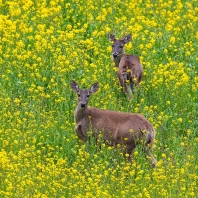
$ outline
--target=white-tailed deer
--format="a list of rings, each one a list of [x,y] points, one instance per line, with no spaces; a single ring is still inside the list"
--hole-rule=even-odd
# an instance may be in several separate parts
[[[116,67],[118,67],[117,75],[119,79],[120,84],[123,88],[123,90],[125,94],[129,94],[129,99],[132,99],[133,95],[133,88],[134,82],[139,90],[140,87],[139,83],[141,82],[143,73],[143,68],[138,57],[135,55],[130,55],[124,54],[124,45],[132,40],[132,35],[130,34],[126,36],[122,36],[124,37],[118,41],[115,37],[115,35],[107,33],[107,37],[112,43],[113,41],[112,48],[112,58],[114,62]]]
[[[131,160],[132,153],[135,148],[137,144],[143,144],[145,153],[151,157],[152,162],[152,166],[155,167],[157,163],[156,159],[152,156],[151,150],[155,137],[155,132],[153,127],[149,121],[141,114],[136,114],[104,110],[98,108],[90,107],[88,109],[88,103],[90,95],[98,90],[100,84],[96,83],[91,86],[89,90],[84,89],[80,89],[78,84],[72,80],[71,85],[72,90],[76,92],[78,96],[78,103],[75,109],[74,113],[74,117],[76,124],[75,128],[78,136],[81,140],[86,141],[87,139],[87,132],[92,131],[92,135],[96,138],[102,133],[104,141],[111,145],[111,146],[115,146],[119,144],[126,147],[124,153],[130,154],[129,155],[128,159]]]

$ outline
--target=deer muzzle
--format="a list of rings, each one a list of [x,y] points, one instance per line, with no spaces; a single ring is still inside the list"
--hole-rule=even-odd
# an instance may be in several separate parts
[[[113,57],[114,59],[117,58],[118,54],[119,53],[113,53]]]
[[[86,103],[81,103],[81,108],[85,108],[86,107]]]

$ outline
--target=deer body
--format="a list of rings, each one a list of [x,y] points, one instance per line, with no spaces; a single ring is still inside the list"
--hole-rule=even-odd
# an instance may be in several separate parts
[[[151,124],[147,121],[145,117],[139,114],[135,114],[119,112],[107,110],[104,110],[92,107],[86,108],[82,110],[77,106],[74,114],[76,123],[76,127],[77,133],[80,139],[86,142],[86,132],[91,130],[96,138],[102,131],[104,134],[104,139],[113,145],[119,144],[123,144],[125,142],[129,142],[130,147],[135,147],[135,136],[138,136],[138,140],[142,139],[143,131],[149,131],[152,133],[147,135],[147,142],[150,142],[154,140],[154,130]],[[129,140],[124,141],[125,137]],[[80,113],[80,118],[79,116]]]
[[[75,109],[74,113],[74,117],[76,124],[76,131],[78,136],[81,140],[86,141],[87,137],[87,132],[92,131],[92,134],[97,138],[99,134],[103,133],[103,139],[109,144],[116,147],[117,143],[118,144],[126,146],[126,150],[125,152],[129,154],[130,158],[135,147],[142,142],[143,142],[145,150],[152,160],[153,167],[155,167],[157,162],[151,153],[149,149],[148,145],[152,146],[155,138],[155,132],[151,124],[144,116],[140,114],[136,114],[106,110],[104,110],[92,107],[87,107],[89,96],[93,93],[98,90],[98,83],[94,84],[89,90],[79,89],[78,84],[74,81],[72,81],[71,87],[78,95],[78,104]]]
[[[134,82],[137,86],[139,90],[140,85],[138,84],[141,82],[143,73],[143,68],[138,57],[134,55],[130,55],[124,54],[124,45],[130,41],[131,41],[132,37],[131,34],[127,35],[127,36],[120,40],[116,40],[115,36],[111,34],[107,34],[108,39],[113,42],[112,49],[112,58],[114,62],[116,67],[118,67],[118,70],[117,75],[119,79],[120,84],[123,88],[124,93],[129,94],[129,99],[132,99],[133,95],[133,88]]]

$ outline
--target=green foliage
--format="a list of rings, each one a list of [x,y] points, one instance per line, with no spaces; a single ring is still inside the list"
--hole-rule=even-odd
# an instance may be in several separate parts
[[[75,197],[148,197],[195,197],[198,192],[197,188],[198,164],[197,158],[198,142],[197,132],[198,128],[198,59],[197,55],[198,47],[198,1],[150,1],[108,0],[92,1],[78,0],[36,1],[10,0],[0,2],[1,13],[0,20],[0,114],[0,197]],[[94,82],[99,82],[100,90],[90,98],[90,106],[106,109],[144,114],[153,125],[156,130],[156,141],[154,147],[154,154],[158,161],[157,169],[152,169],[139,147],[135,150],[132,163],[128,163],[119,149],[115,150],[111,147],[106,146],[102,141],[99,146],[91,137],[90,144],[80,141],[75,132],[73,115],[76,104],[76,96],[70,88],[70,83],[74,78],[81,87],[89,88]],[[106,32],[115,32],[118,39],[125,33],[132,33],[133,40],[125,48],[126,53],[134,53],[140,57],[144,70],[144,74],[139,99],[136,94],[131,102],[127,100],[120,87],[115,72],[114,64],[111,59],[111,44],[106,37]]]

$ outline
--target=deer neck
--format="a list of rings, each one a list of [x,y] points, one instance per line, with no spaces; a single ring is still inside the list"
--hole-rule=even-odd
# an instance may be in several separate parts
[[[115,64],[116,67],[118,67],[123,54],[118,55],[115,59],[114,57],[113,60]]]
[[[78,104],[75,109],[74,114],[74,118],[76,123],[78,123],[82,121],[85,117],[87,109],[87,107],[83,108],[81,108],[80,104]]]

